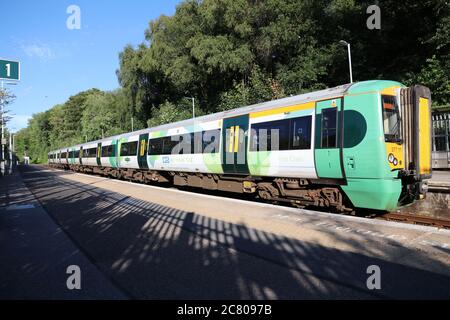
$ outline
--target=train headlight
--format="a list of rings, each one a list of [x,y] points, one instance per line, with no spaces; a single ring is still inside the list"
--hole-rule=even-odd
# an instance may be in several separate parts
[[[391,163],[393,163],[395,159],[394,155],[391,153],[388,155],[388,161]]]

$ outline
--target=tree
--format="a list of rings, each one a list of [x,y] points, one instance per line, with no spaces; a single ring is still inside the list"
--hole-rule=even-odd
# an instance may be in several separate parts
[[[1,89],[0,90],[0,100],[2,104],[3,102],[3,114],[1,114],[1,121],[3,121],[3,122],[4,127],[9,120],[10,120],[10,116],[8,116],[8,108],[7,110],[8,105],[12,104],[14,101],[16,97],[15,95],[5,88]]]
[[[31,159],[32,163],[41,163],[47,161],[47,155],[50,146],[49,141],[50,123],[49,121],[50,111],[38,113],[33,115],[29,121],[28,130],[28,143],[27,147],[29,155]]]
[[[432,91],[432,101],[434,106],[437,106],[450,104],[450,62],[448,58],[446,61],[440,61],[434,54],[433,57],[428,59],[426,64],[418,74],[408,74],[409,78],[404,80],[408,85],[417,84],[421,84],[427,86]]]
[[[84,109],[82,113],[81,122],[81,132],[83,137],[86,141],[90,141],[103,138],[104,134],[108,135],[107,132],[114,126],[113,119],[113,115],[109,107],[109,100],[107,95],[103,93],[97,93],[99,94],[91,95],[85,99],[85,104]]]
[[[29,139],[29,128],[25,128],[20,130],[15,134],[15,153],[16,155],[19,159],[21,161],[23,160],[23,156],[28,155],[29,155],[29,148],[30,144]]]
[[[265,74],[257,67],[255,67],[246,83],[243,81],[235,83],[233,88],[221,94],[220,101],[218,109],[222,111],[241,107],[270,100],[281,98],[285,96],[284,90],[276,80]]]
[[[192,108],[189,102],[185,99],[186,100],[181,100],[176,104],[166,101],[165,103],[161,104],[159,108],[154,109],[154,115],[148,122],[148,127],[154,127],[160,125],[174,122],[189,119],[193,116],[192,112]],[[195,110],[196,116],[200,116],[204,114],[203,113],[199,106],[196,106]]]
[[[63,104],[62,111],[62,115],[63,121],[62,125],[59,129],[61,132],[61,139],[71,144],[75,144],[82,141],[82,131],[80,125],[82,115],[86,105],[86,101],[90,95],[95,95],[100,94],[101,91],[97,89],[89,89],[91,90],[84,91],[70,97],[68,101]]]

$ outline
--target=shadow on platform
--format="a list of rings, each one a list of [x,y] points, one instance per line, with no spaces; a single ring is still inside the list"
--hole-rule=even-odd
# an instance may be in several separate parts
[[[49,213],[100,269],[114,279],[131,297],[157,299],[246,299],[359,298],[450,298],[450,278],[442,275],[371,257],[371,252],[374,248],[365,248],[357,238],[347,245],[355,250],[342,251],[326,247],[317,242],[301,241],[200,215],[136,199],[96,187],[95,183],[85,184],[64,180],[60,176],[72,173],[62,171],[44,172],[31,168],[25,168],[23,175],[26,184]],[[368,265],[378,265],[382,271],[382,290],[368,290],[366,286],[368,276],[366,272]],[[341,241],[340,235],[335,233],[335,241]],[[429,261],[430,264],[443,264],[438,261]],[[363,255],[351,251],[368,252]],[[415,250],[416,255],[424,254]],[[364,236],[358,235],[362,241]]]

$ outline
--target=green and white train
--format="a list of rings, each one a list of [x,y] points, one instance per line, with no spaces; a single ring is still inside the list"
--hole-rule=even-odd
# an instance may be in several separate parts
[[[162,182],[208,189],[254,194],[264,199],[289,202],[300,207],[310,206],[327,207],[331,210],[343,212],[359,208],[390,210],[419,198],[424,191],[423,180],[431,177],[431,102],[429,89],[419,85],[408,88],[395,81],[374,80],[361,82],[281,99],[110,137],[53,151],[48,154],[49,166],[147,183]]]

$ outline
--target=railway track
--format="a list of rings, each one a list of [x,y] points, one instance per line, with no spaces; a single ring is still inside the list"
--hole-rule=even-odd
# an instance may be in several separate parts
[[[404,213],[386,213],[376,217],[378,219],[414,224],[418,225],[431,226],[444,229],[450,229],[450,219],[442,219],[433,217],[429,217],[421,215]]]

